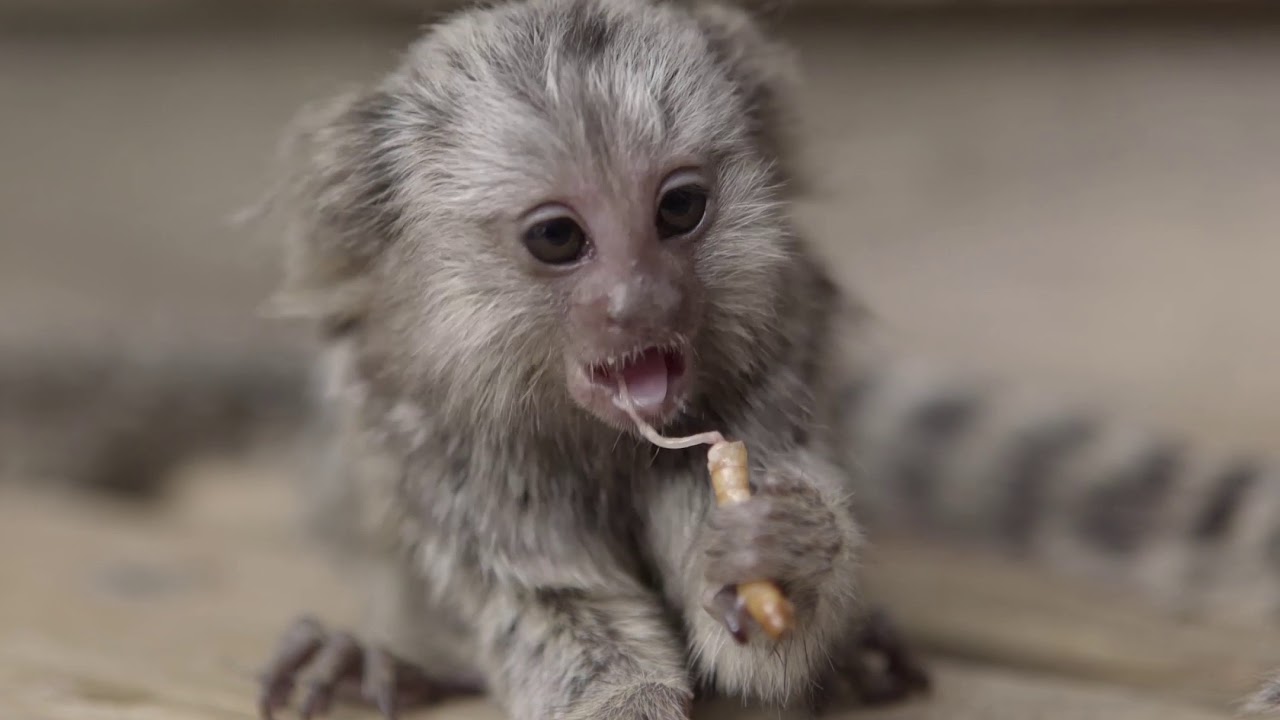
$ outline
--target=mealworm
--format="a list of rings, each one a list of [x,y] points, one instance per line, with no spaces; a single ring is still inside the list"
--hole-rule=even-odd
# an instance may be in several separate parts
[[[681,438],[665,438],[639,416],[634,407],[625,382],[619,379],[620,406],[634,422],[642,436],[656,446],[668,449],[683,449],[703,444],[710,445],[708,452],[708,469],[718,505],[743,502],[750,498],[748,454],[745,443],[727,440],[720,432],[712,431]],[[770,637],[776,640],[790,630],[794,621],[794,608],[774,582],[767,579],[738,584],[737,591],[751,616]]]

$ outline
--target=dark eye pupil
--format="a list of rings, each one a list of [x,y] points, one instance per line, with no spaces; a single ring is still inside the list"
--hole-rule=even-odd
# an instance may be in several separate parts
[[[550,264],[562,264],[574,261],[581,255],[585,246],[584,234],[576,222],[568,218],[557,218],[535,224],[525,232],[524,243],[531,254],[539,261]]]
[[[671,190],[664,194],[659,205],[657,223],[660,235],[665,238],[688,233],[697,228],[701,222],[705,213],[707,200],[707,193],[705,189],[691,185]]]

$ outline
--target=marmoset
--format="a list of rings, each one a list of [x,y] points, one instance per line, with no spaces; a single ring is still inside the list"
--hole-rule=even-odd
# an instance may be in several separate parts
[[[280,307],[314,322],[322,344],[323,385],[316,458],[306,474],[313,526],[368,596],[369,612],[358,639],[306,618],[289,630],[265,672],[261,705],[264,716],[287,704],[297,673],[314,672],[303,715],[324,711],[341,681],[355,679],[388,716],[410,698],[428,702],[458,692],[487,692],[513,719],[688,719],[693,698],[708,693],[776,707],[816,707],[848,684],[871,699],[901,697],[928,683],[882,618],[870,620],[858,589],[863,520],[969,528],[1030,551],[1070,552],[1137,577],[1147,548],[1172,538],[1182,564],[1161,560],[1179,599],[1214,571],[1216,590],[1255,587],[1260,609],[1273,607],[1275,579],[1231,568],[1257,568],[1269,540],[1257,531],[1272,496],[1253,465],[1227,465],[1188,477],[1178,444],[1113,441],[1106,426],[1075,414],[1027,416],[1008,424],[982,394],[919,383],[906,368],[883,363],[866,339],[871,322],[855,295],[839,287],[791,215],[799,172],[792,128],[794,60],[746,11],[725,4],[673,0],[524,0],[455,12],[427,29],[381,82],[340,97],[307,118],[292,149],[295,170],[280,201],[292,213]],[[655,450],[617,402],[622,380],[643,420],[671,436],[716,430],[749,446],[754,493],[744,502],[718,507],[706,476],[706,449]],[[762,579],[775,583],[794,607],[794,627],[777,641],[758,631],[733,588]],[[883,651],[889,671],[876,690],[860,660],[869,647]],[[946,460],[981,451],[981,472]]]

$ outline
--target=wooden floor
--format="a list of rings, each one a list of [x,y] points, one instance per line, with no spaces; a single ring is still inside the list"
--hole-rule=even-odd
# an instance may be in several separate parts
[[[802,220],[828,252],[835,273],[867,296],[891,332],[913,347],[1114,404],[1209,441],[1271,449],[1280,433],[1280,345],[1276,179],[1280,22],[1143,22],[938,20],[911,14],[791,26],[807,66],[818,192]],[[4,37],[0,49],[0,284],[0,346],[140,329],[163,336],[276,338],[282,329],[252,316],[277,278],[275,246],[229,229],[226,218],[257,198],[280,129],[299,106],[383,68],[412,32],[407,28],[292,32],[209,28],[171,34],[76,32]],[[68,503],[0,486],[0,720],[252,720],[255,671],[279,632],[302,609],[342,622],[353,617],[348,596],[295,536],[281,472],[263,464],[194,470],[170,509],[154,516]],[[993,563],[886,544],[868,562],[869,593],[895,608],[912,634],[938,658],[939,689],[933,700],[863,717],[928,720],[1219,719],[1270,667],[1280,667],[1280,634],[1182,626],[1120,598]],[[499,718],[484,702],[444,707],[421,718]]]
[[[163,512],[127,511],[6,487],[0,493],[0,694],[0,718],[20,720],[228,720],[254,717],[254,673],[281,629],[301,610],[311,610],[339,625],[353,618],[351,600],[322,563],[302,546],[290,513],[290,492],[278,468],[227,466],[196,468]],[[858,717],[901,719],[1157,718],[1193,720],[1230,717],[1231,701],[1244,693],[1265,670],[1280,663],[1280,636],[1178,625],[1119,598],[989,561],[957,559],[891,544],[868,559],[869,594],[892,605],[913,636],[934,658],[940,684],[932,699]],[[409,717],[463,719],[500,718],[487,702],[462,702]],[[706,717],[757,717],[709,707]],[[342,708],[335,717],[374,717],[356,708]]]

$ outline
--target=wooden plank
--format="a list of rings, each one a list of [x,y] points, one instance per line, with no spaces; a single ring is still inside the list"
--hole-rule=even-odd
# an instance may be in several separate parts
[[[1256,688],[1260,678],[1280,668],[1280,631],[1212,623],[1181,621],[1157,610],[1131,595],[975,553],[902,542],[881,542],[871,549],[865,565],[870,596],[892,608],[920,646],[955,659],[1036,670],[1053,675],[1120,684],[1218,709],[1229,708]]]
[[[0,717],[24,720],[228,720],[253,718],[254,674],[279,632],[300,610],[311,610],[337,624],[354,616],[352,598],[301,541],[291,520],[289,489],[269,468],[209,468],[192,475],[170,508],[156,515],[70,502],[0,484],[0,616]],[[1009,706],[1008,718],[1100,717],[1206,720],[1224,716],[1170,699],[1177,692],[1139,693],[1070,681],[1067,676],[1104,677],[1139,688],[1161,682],[1167,690],[1186,683],[1219,698],[1243,675],[1220,671],[1214,664],[1228,660],[1233,636],[1189,633],[1145,615],[1136,617],[1116,607],[1074,607],[1085,595],[1069,595],[1034,578],[978,564],[949,572],[935,555],[886,549],[871,560],[872,592],[891,599],[913,633],[953,655],[1040,669],[1040,678],[952,663],[940,665],[940,689],[933,701],[859,717],[989,719],[993,707]],[[444,720],[498,720],[499,716],[487,701],[459,702],[411,717]],[[374,718],[370,713],[344,708],[334,718]],[[738,712],[710,710],[701,717],[745,717]],[[1153,655],[1169,654],[1168,663],[1153,662]]]

